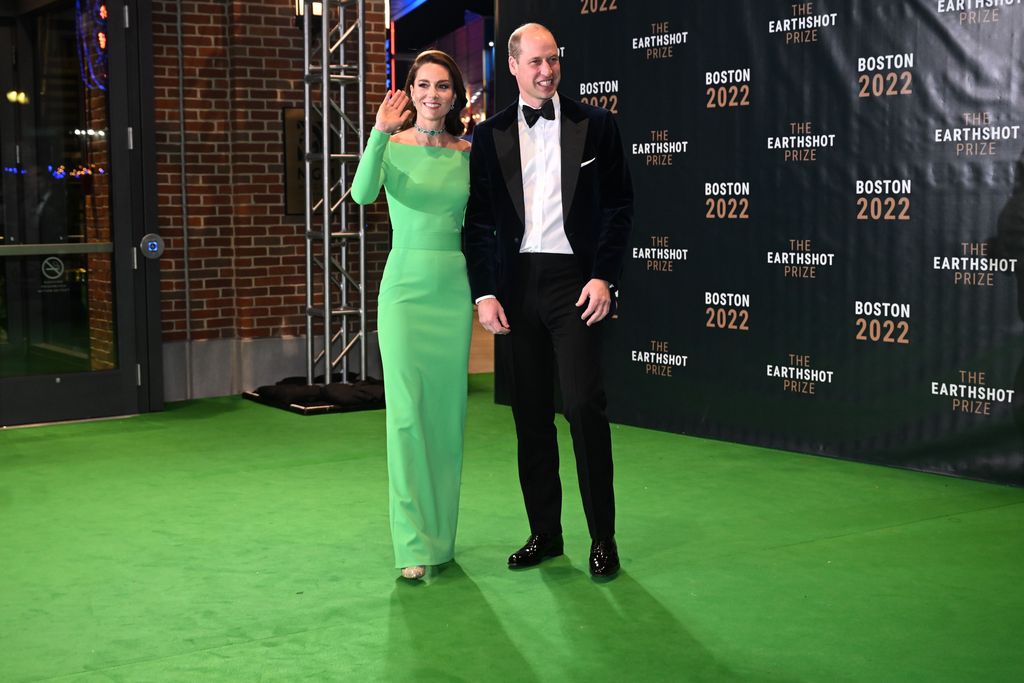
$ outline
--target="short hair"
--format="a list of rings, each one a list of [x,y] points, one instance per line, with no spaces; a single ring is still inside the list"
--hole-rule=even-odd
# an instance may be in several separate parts
[[[522,37],[525,33],[536,30],[541,30],[548,33],[554,37],[552,32],[546,26],[533,22],[523,24],[514,30],[511,35],[508,42],[508,53],[517,63],[521,53],[521,43]]]
[[[448,71],[455,96],[454,106],[452,110],[447,113],[444,120],[445,130],[452,135],[457,137],[464,134],[465,128],[461,118],[461,113],[468,103],[468,99],[462,74],[457,64],[451,56],[441,50],[427,50],[418,54],[410,68],[405,85],[405,89],[410,96],[406,110],[414,112],[402,129],[406,129],[414,125],[416,118],[416,110],[411,98],[411,89],[419,69],[423,65],[429,63],[436,64],[443,67]]]

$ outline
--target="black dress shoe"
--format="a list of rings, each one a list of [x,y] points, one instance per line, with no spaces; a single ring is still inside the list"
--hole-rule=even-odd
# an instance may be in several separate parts
[[[508,559],[509,568],[521,568],[534,566],[547,558],[563,555],[563,540],[561,534],[531,534],[524,546],[512,554]]]
[[[592,544],[589,562],[590,572],[593,576],[600,577],[608,577],[613,575],[620,569],[620,564],[615,541],[611,538],[596,540]]]

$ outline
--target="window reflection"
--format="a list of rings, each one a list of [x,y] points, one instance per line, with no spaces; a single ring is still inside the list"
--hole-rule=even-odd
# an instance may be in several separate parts
[[[9,69],[0,69],[0,93],[16,93],[0,100],[0,143],[3,153],[0,246],[32,250],[32,245],[59,245],[26,252],[0,251],[0,377],[115,369],[117,354],[115,330],[109,163],[106,6],[98,0],[70,0],[53,4],[0,28],[0,42],[14,45],[18,57]]]

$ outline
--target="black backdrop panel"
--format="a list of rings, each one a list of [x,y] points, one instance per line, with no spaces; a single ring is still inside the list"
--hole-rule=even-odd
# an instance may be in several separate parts
[[[1016,1],[889,0],[661,2],[630,0],[499,0],[496,43],[499,107],[514,101],[516,85],[505,67],[507,35],[519,24],[536,20],[551,28],[563,49],[561,93],[616,112],[637,191],[634,230],[621,284],[621,312],[608,326],[607,370],[610,417],[617,422],[754,444],[1024,485],[1024,282],[1018,268],[1024,249],[1024,4]]]

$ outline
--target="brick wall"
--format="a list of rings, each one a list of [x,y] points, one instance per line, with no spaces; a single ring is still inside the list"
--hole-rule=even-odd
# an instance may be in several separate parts
[[[116,368],[117,350],[115,344],[115,331],[112,266],[112,255],[108,253],[94,253],[86,255],[89,284],[87,298],[89,327],[89,346],[90,370],[104,370]],[[87,242],[111,242],[110,190],[109,175],[93,172],[83,180],[83,188],[90,188],[82,194],[84,200],[83,215]],[[90,129],[103,130],[108,127],[107,92],[91,88],[85,92],[84,123]],[[89,169],[109,169],[109,137],[92,137],[88,138],[87,151],[81,165]]]
[[[302,38],[294,22],[294,0],[266,0],[262,2],[182,0],[182,5],[187,199],[189,234],[188,266],[192,306],[191,325],[194,339],[282,337],[305,335],[304,228],[302,216],[284,215],[282,108],[302,106]],[[185,262],[181,192],[176,4],[173,0],[153,0],[154,76],[160,229],[167,245],[162,264],[162,316],[165,342],[185,339]],[[367,125],[372,125],[373,115],[384,92],[384,0],[366,0]],[[380,201],[368,209],[367,292],[369,329],[375,329],[377,291],[389,240],[385,205]]]

